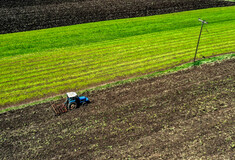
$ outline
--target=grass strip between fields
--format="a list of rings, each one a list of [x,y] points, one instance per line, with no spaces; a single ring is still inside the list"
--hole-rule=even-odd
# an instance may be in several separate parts
[[[96,90],[101,90],[119,85],[123,85],[122,84],[134,82],[142,79],[155,77],[160,76],[164,74],[168,74],[176,72],[181,70],[190,68],[195,66],[195,65],[197,66],[205,64],[212,63],[229,59],[234,58],[235,58],[235,53],[229,53],[231,54],[226,54],[208,58],[199,60],[194,63],[192,62],[183,64],[173,68],[162,71],[160,71],[145,75],[124,80],[118,81],[95,87],[88,89],[83,90],[78,92],[78,94],[82,94],[86,92],[90,92]],[[4,109],[0,110],[0,113],[3,113],[8,111],[20,109],[38,104],[50,102],[56,101],[66,97],[63,95],[58,95],[60,96],[56,96],[37,101],[30,103],[17,106],[11,107]]]
[[[167,69],[191,61],[194,55],[197,40],[201,25],[197,20],[198,17],[205,18],[209,23],[204,28],[201,39],[197,57],[199,59],[203,57],[210,57],[225,53],[230,53],[235,51],[235,17],[234,15],[235,7],[229,7],[215,8],[152,16],[108,21],[47,29],[42,30],[0,35],[0,100],[0,108],[4,108],[7,105],[15,105],[26,101],[40,99],[72,90],[81,90],[95,85],[112,81],[118,77],[125,79],[128,77],[136,76]]]

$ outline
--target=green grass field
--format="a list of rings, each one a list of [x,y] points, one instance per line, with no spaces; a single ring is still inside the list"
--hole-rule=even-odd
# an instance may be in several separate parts
[[[106,21],[40,30],[0,35],[0,70],[1,74],[0,79],[0,106],[3,108],[8,105],[18,104],[26,101],[35,100],[62,93],[69,91],[74,91],[98,84],[118,79],[166,69],[193,60],[195,49],[201,25],[197,18],[205,19],[208,23],[203,30],[198,53],[198,58],[216,55],[235,51],[235,6],[231,7],[215,8],[146,17]]]

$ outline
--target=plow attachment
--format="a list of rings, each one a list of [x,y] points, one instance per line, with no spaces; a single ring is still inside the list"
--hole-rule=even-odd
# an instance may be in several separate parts
[[[65,104],[52,104],[51,107],[53,111],[55,114],[55,115],[59,115],[68,111],[68,110]]]

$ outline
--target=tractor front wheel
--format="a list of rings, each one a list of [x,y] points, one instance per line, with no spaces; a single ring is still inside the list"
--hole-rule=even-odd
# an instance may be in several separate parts
[[[77,104],[75,103],[71,103],[69,106],[70,111],[71,110],[77,108]]]

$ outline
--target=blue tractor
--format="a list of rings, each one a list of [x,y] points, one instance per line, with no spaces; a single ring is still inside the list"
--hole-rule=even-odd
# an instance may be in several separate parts
[[[64,104],[65,104],[66,108],[71,110],[76,108],[82,105],[84,105],[90,103],[89,99],[87,97],[83,96],[80,97],[76,94],[78,93],[72,92],[68,92],[67,94],[67,98]]]
[[[71,110],[83,105],[85,105],[91,102],[89,100],[88,98],[84,96],[80,96],[80,97],[76,94],[78,93],[73,92],[69,92],[65,95],[67,95],[67,97],[66,101],[62,104],[52,104],[52,107],[51,105],[53,112],[54,110],[55,115],[61,115],[59,114],[64,113],[68,111],[69,110]]]

